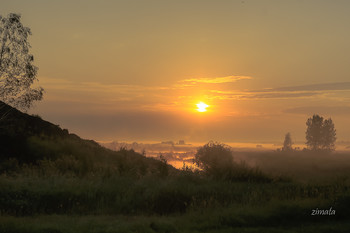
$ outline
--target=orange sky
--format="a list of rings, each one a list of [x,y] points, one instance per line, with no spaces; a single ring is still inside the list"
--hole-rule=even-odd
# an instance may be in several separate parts
[[[22,23],[31,28],[33,35],[29,38],[36,64],[39,68],[38,82],[46,91],[44,99],[30,111],[83,137],[98,140],[182,140],[203,142],[213,140],[228,142],[282,142],[286,132],[291,132],[294,141],[305,141],[305,122],[314,112],[332,118],[335,123],[339,140],[350,140],[350,128],[348,122],[350,114],[350,43],[349,15],[350,1],[208,1],[204,0],[172,1],[36,1],[12,0],[1,2],[0,14],[4,16],[11,12],[22,13]],[[196,111],[196,104],[201,101],[210,105],[207,112],[200,113]]]

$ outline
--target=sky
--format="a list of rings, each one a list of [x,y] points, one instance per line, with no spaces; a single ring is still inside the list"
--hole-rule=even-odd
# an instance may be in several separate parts
[[[92,1],[0,0],[0,15],[5,16],[10,13],[20,13],[22,23],[31,28],[32,34],[29,38],[35,65],[39,67],[38,84],[45,89],[44,99],[36,103],[30,112],[86,138],[102,141],[114,140],[121,141],[162,141],[182,139],[191,142],[205,142],[211,140],[223,142],[283,142],[285,133],[290,132],[294,141],[305,142],[306,120],[314,114],[333,119],[337,132],[338,141],[350,141],[350,71],[349,67],[350,55],[350,1],[292,1],[246,0],[234,1],[184,0],[172,1],[148,0]],[[209,105],[206,112],[196,112],[196,104],[201,101]]]

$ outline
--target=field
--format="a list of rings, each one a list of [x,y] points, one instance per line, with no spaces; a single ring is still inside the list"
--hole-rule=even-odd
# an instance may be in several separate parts
[[[350,228],[349,220],[350,190],[349,175],[350,169],[350,154],[298,152],[241,152],[236,154],[237,165],[236,172],[224,177],[214,177],[199,171],[194,171],[186,167],[181,170],[172,169],[163,161],[152,160],[153,167],[149,168],[151,161],[144,162],[144,167],[140,166],[142,158],[137,156],[129,164],[126,159],[136,153],[125,149],[104,158],[103,162],[92,155],[82,160],[76,150],[75,155],[53,160],[42,159],[35,165],[21,165],[11,160],[7,160],[7,168],[13,166],[0,176],[0,232],[347,232]],[[62,141],[60,145],[67,151],[76,149],[70,141]],[[124,154],[123,169],[118,164],[120,154]],[[317,214],[311,215],[317,210],[328,210],[326,215]],[[44,142],[34,139],[37,145]],[[45,144],[48,148],[53,145]],[[136,164],[133,168],[131,163]]]

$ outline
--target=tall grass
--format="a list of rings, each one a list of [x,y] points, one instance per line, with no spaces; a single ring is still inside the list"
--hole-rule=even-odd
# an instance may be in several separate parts
[[[233,182],[198,178],[188,179],[179,175],[166,178],[155,176],[140,178],[113,176],[107,178],[101,177],[90,177],[86,178],[57,176],[45,177],[25,176],[9,177],[2,175],[0,179],[0,213],[18,216],[41,214],[149,214],[165,215],[209,208],[223,208],[228,206],[253,205],[257,206],[276,201],[288,202],[298,200],[308,199],[334,206],[341,200],[345,200],[349,192],[349,186],[341,181],[331,184],[320,184],[316,185],[288,182],[257,183],[253,182]]]
[[[54,142],[41,138],[31,138],[28,145],[30,152],[38,155],[32,163],[25,163],[15,158],[1,161],[0,190],[0,232],[160,232],[275,232],[291,232],[302,231],[309,232],[330,230],[340,232],[346,232],[350,213],[350,187],[346,165],[340,174],[331,178],[317,175],[319,171],[314,169],[315,162],[324,171],[337,171],[341,163],[323,163],[327,161],[333,161],[332,155],[322,155],[316,159],[307,158],[307,153],[296,153],[244,154],[244,162],[235,162],[224,171],[220,171],[220,176],[211,176],[201,171],[194,171],[185,168],[181,171],[168,166],[166,162],[148,158],[124,148],[117,152],[109,151],[87,141],[79,141],[64,139]],[[316,208],[329,210],[330,206],[337,211],[335,216],[311,216],[311,211]],[[311,169],[313,176],[303,180],[297,179],[301,171]],[[348,158],[342,156],[344,164]]]

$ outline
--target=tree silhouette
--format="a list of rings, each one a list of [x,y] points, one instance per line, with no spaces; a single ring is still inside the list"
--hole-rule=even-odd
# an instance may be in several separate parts
[[[291,134],[288,132],[285,136],[284,142],[283,145],[282,151],[289,151],[293,150],[292,147],[293,143],[291,138]]]
[[[334,124],[331,118],[324,120],[324,118],[320,116],[315,114],[313,117],[308,119],[306,123],[307,127],[306,134],[306,143],[309,149],[314,150],[327,150],[331,151],[335,149],[336,134],[336,130],[335,129]]]
[[[33,65],[34,58],[29,52],[30,45],[27,40],[29,35],[31,35],[30,28],[23,26],[20,21],[21,15],[12,13],[5,17],[0,16],[0,100],[15,107],[25,110],[29,109],[32,105],[33,101],[41,100],[43,95],[43,88],[40,87],[35,89],[31,88],[31,86],[37,79],[36,77],[38,68]]]
[[[333,122],[331,118],[324,120],[323,129],[323,149],[328,150],[333,150],[335,149],[336,133],[335,127]]]
[[[221,176],[226,170],[231,168],[233,164],[233,160],[232,153],[231,149],[226,145],[221,143],[211,141],[200,148],[199,147],[195,155],[194,162],[208,174],[215,176]]]

